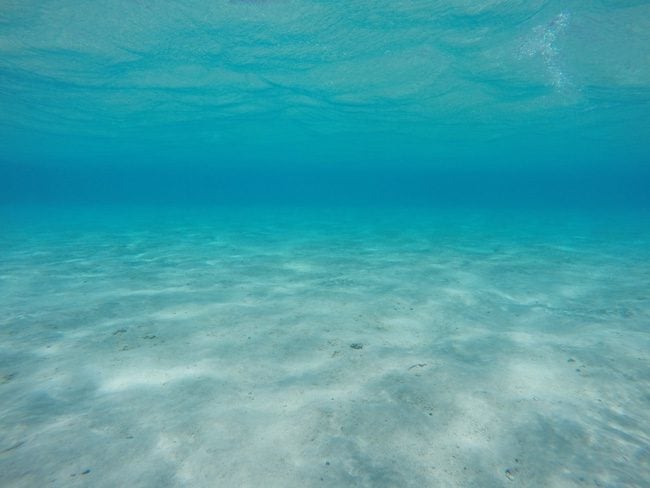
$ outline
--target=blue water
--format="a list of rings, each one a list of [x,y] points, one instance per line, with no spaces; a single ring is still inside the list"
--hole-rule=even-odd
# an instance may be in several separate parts
[[[648,6],[644,1],[536,2],[384,2],[256,1],[235,0],[219,2],[156,2],[155,6],[113,1],[91,6],[71,1],[5,2],[0,14],[1,60],[0,194],[3,202],[188,201],[227,203],[254,200],[271,204],[276,201],[307,202],[431,203],[469,201],[484,205],[503,199],[513,206],[522,202],[648,205],[650,119]]]
[[[333,486],[650,486],[650,330],[650,1],[461,0],[281,0],[155,1],[3,0],[0,11],[0,486]]]

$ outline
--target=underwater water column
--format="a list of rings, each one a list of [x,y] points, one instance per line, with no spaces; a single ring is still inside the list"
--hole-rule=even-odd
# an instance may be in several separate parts
[[[643,1],[495,1],[186,0],[81,2],[77,0],[5,0],[0,7],[0,485],[4,487],[78,486],[207,487],[501,487],[648,486],[650,482],[650,285],[650,3]]]

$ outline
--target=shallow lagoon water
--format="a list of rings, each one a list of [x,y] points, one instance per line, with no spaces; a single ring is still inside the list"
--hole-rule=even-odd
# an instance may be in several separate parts
[[[434,1],[244,0],[81,3],[75,0],[6,0],[0,8],[0,485],[10,487],[383,487],[644,487],[650,484],[650,94],[650,3],[643,1]]]

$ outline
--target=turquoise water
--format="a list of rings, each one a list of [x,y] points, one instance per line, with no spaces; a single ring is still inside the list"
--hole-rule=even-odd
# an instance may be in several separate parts
[[[650,81],[648,7],[644,1],[532,1],[371,2],[234,0],[214,2],[158,2],[152,5],[113,1],[94,6],[72,1],[5,1],[0,13],[2,133],[0,138],[2,201],[99,200],[196,200],[222,203],[285,200],[318,203],[336,193],[334,200],[407,203],[471,199],[482,194],[482,206],[499,196],[515,206],[523,196],[549,202],[566,199],[602,203],[626,201],[647,206]]]
[[[500,487],[650,486],[650,1],[370,1],[270,0],[103,2],[5,0],[0,7],[0,485],[10,487],[58,486],[245,487]]]

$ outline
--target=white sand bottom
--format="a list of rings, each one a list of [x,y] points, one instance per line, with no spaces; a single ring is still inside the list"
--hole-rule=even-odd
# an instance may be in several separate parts
[[[443,217],[356,215],[261,214],[208,214],[194,220],[177,216],[121,222],[119,217],[26,223],[14,218],[0,240],[0,486],[190,487],[497,487],[650,486],[650,233],[644,220],[617,221],[508,218],[498,219]]]

